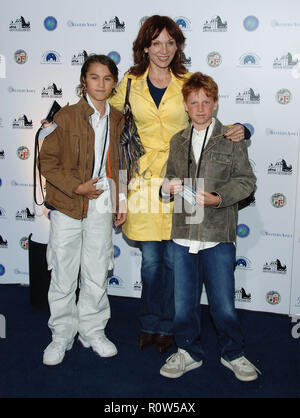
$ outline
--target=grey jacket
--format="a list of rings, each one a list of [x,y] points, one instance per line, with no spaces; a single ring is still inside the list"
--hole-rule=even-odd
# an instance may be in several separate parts
[[[194,223],[195,216],[194,207],[184,202],[181,196],[176,195],[173,216],[171,238],[196,240],[204,242],[234,242],[236,238],[236,230],[238,215],[238,202],[248,197],[255,189],[256,178],[249,162],[247,149],[245,141],[235,143],[223,137],[227,128],[221,124],[217,119],[211,136],[202,154],[199,178],[204,178],[204,190],[212,193],[216,193],[223,199],[218,207],[205,207],[203,222]],[[171,141],[166,177],[170,179],[175,178],[188,179],[188,159],[189,141],[191,130],[191,126],[174,135]],[[197,166],[191,146],[190,159],[190,172],[193,188],[196,189],[196,174]]]

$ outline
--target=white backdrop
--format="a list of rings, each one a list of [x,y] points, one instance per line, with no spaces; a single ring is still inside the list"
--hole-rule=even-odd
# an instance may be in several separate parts
[[[281,313],[300,314],[300,225],[298,183],[300,173],[299,150],[300,4],[298,0],[253,0],[249,3],[230,0],[204,2],[197,0],[176,1],[172,0],[141,2],[137,0],[104,2],[98,0],[37,2],[32,0],[2,1],[0,21],[0,92],[1,96],[0,119],[0,283],[29,283],[27,241],[29,233],[33,233],[33,240],[43,242],[48,241],[49,221],[46,209],[33,205],[33,165],[34,137],[40,121],[48,112],[54,98],[62,105],[76,102],[81,62],[84,54],[97,53],[110,54],[117,62],[121,76],[132,64],[132,44],[144,18],[153,14],[163,14],[172,17],[182,28],[186,37],[185,58],[189,71],[201,71],[212,76],[219,83],[220,95],[218,117],[225,124],[238,121],[247,124],[253,133],[249,146],[249,156],[258,181],[255,203],[240,211],[238,231],[236,282],[236,306],[240,308]],[[136,247],[127,244],[121,234],[114,236],[115,250],[115,271],[109,282],[109,293],[115,295],[139,297],[141,288],[140,275],[141,253]]]

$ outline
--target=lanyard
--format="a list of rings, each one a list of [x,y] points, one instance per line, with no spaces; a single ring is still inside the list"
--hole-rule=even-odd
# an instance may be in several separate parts
[[[103,149],[102,154],[100,166],[98,173],[98,177],[100,177],[102,167],[104,158],[105,150],[106,152],[106,147],[108,132],[108,121],[109,117],[107,115],[106,120],[106,126],[105,137]]]
[[[207,137],[210,124],[206,129],[204,140],[203,142],[199,160],[195,179],[197,179],[199,175],[202,158],[203,150],[204,150]],[[188,180],[190,177],[190,165],[191,159],[190,157],[191,155],[192,139],[194,127],[192,126],[189,140],[188,157]]]

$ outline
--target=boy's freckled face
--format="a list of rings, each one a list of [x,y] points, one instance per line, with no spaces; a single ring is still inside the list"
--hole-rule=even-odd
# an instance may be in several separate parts
[[[208,97],[202,88],[196,91],[192,91],[188,96],[184,104],[185,109],[188,113],[195,129],[200,130],[207,128],[210,124],[212,119],[213,113],[217,108],[218,104],[218,101],[214,101],[212,97]]]

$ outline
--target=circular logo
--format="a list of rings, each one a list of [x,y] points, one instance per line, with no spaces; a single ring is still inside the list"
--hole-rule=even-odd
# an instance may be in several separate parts
[[[250,232],[250,228],[245,224],[239,224],[237,227],[237,234],[239,237],[244,238],[248,236]]]
[[[30,152],[28,147],[24,146],[20,146],[19,148],[18,146],[17,153],[18,157],[22,160],[25,160],[29,158]]]
[[[248,31],[254,31],[258,28],[259,24],[259,22],[258,18],[252,15],[250,15],[245,18],[243,22],[244,28]]]
[[[117,246],[115,245],[113,246],[114,250],[114,258],[120,257],[119,256],[121,252],[120,248]]]
[[[276,93],[276,98],[278,103],[284,105],[290,103],[292,96],[291,92],[287,89],[283,89],[285,88],[281,89]]]
[[[28,237],[22,237],[19,242],[20,246],[22,249],[27,250],[28,248]]]
[[[26,51],[19,49],[14,54],[15,62],[19,64],[23,64],[26,63],[27,59],[27,55]]]
[[[1,263],[0,265],[0,276],[3,276],[5,273],[5,268]]]
[[[214,51],[212,52],[210,52],[207,57],[207,62],[210,67],[216,67],[220,66],[220,65],[222,61],[221,55],[218,52]]]
[[[276,208],[280,208],[284,206],[286,203],[286,197],[281,193],[276,193],[272,195],[271,200],[272,205]]]
[[[266,299],[268,303],[272,305],[276,305],[280,303],[281,299],[281,298],[280,294],[276,291],[269,291],[266,295]]]
[[[80,83],[75,89],[75,92],[77,96],[81,98],[83,95],[83,87]]]
[[[49,16],[45,18],[44,22],[44,26],[47,30],[51,31],[55,30],[57,26],[57,22],[56,18],[52,16]]]
[[[115,51],[112,51],[108,53],[108,56],[113,60],[116,65],[118,65],[120,63],[121,59],[121,57],[119,53]]]

